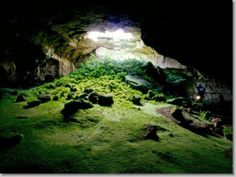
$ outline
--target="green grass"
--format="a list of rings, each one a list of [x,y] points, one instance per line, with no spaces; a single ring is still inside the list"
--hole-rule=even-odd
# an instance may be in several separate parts
[[[133,89],[123,81],[121,75],[103,73],[96,76],[86,76],[87,68],[83,72],[79,69],[70,75],[56,80],[52,83],[48,83],[31,89],[17,91],[27,95],[27,101],[36,99],[38,92],[48,93],[52,95],[65,95],[69,93],[69,88],[64,86],[68,83],[77,89],[76,94],[80,94],[84,89],[89,87],[100,93],[106,94],[111,93],[114,97],[114,104],[110,107],[104,107],[97,105],[90,109],[86,110],[80,110],[73,115],[77,122],[64,122],[62,114],[60,112],[68,101],[63,96],[57,101],[50,101],[29,109],[22,109],[26,102],[16,103],[15,100],[16,97],[6,93],[4,97],[0,102],[0,135],[8,134],[15,132],[24,134],[24,137],[18,145],[0,150],[0,173],[59,173],[232,173],[232,159],[224,153],[232,147],[232,142],[224,138],[219,138],[211,136],[201,136],[181,127],[162,115],[155,113],[155,108],[171,106],[165,103],[152,101],[148,102],[143,99],[145,95],[138,91]],[[145,124],[153,124],[163,128],[163,130],[158,131],[159,141],[149,140],[144,140],[145,128]],[[144,106],[136,106],[131,103],[129,99],[134,94],[141,96]],[[19,116],[27,117],[22,119],[16,118]],[[84,73],[83,77],[80,75]]]

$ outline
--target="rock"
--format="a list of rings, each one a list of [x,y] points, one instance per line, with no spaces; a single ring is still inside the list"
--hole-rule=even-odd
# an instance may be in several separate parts
[[[16,72],[16,66],[13,60],[12,62],[10,59],[5,59],[1,60],[0,61],[0,76],[1,74],[0,81],[0,86],[5,85],[3,84],[7,83],[12,80]],[[2,59],[2,57],[0,58]]]
[[[147,93],[150,88],[152,88],[152,85],[147,81],[141,77],[139,76],[126,75],[125,77],[125,81],[129,84],[130,84],[131,87],[140,91],[143,93]]]
[[[15,133],[7,136],[0,136],[0,148],[5,148],[13,146],[19,144],[24,137],[24,135],[19,133]]]
[[[181,69],[185,69],[186,67],[187,66],[183,65],[176,60],[169,57],[161,56],[157,59],[159,60],[156,60],[156,65],[161,67],[162,69],[166,68]]]
[[[53,101],[58,101],[59,99],[59,95],[58,97],[57,95],[53,97]]]
[[[146,96],[145,97],[146,100],[150,100],[153,99],[154,95],[155,97],[155,94],[152,90],[148,90],[148,92]]]
[[[51,58],[47,58],[43,60],[42,60],[35,69],[34,74],[35,74],[34,77],[36,77],[38,81],[43,82],[51,82],[60,75],[60,63],[57,59]]]
[[[94,90],[90,88],[86,88],[83,92],[87,94],[92,93]]]
[[[23,109],[30,108],[37,106],[41,104],[41,101],[39,100],[33,100],[35,101],[28,102],[26,106],[22,107],[25,108]]]
[[[157,126],[155,125],[147,124],[149,125],[145,125],[146,133],[144,135],[144,139],[149,139],[157,141],[159,139],[157,135]]]
[[[51,99],[50,95],[46,94],[40,94],[37,98],[43,103],[50,101]]]
[[[141,102],[141,97],[137,95],[134,95],[131,100],[133,104],[140,106],[142,105]]]
[[[176,105],[181,106],[183,105],[184,101],[185,101],[187,100],[183,97],[176,97],[178,98],[169,99],[166,101],[167,103]]]
[[[75,99],[87,99],[88,95],[85,93],[81,93],[83,94],[80,94],[76,96],[75,95]]]
[[[182,109],[175,107],[173,109],[172,107],[171,114],[171,115],[179,120],[179,118],[182,118],[183,117],[182,113]]]
[[[53,81],[55,77],[54,76],[50,74],[46,74],[44,77],[44,81],[47,82],[52,82]]]
[[[221,135],[225,134],[223,132],[223,127],[222,120],[219,118],[213,118],[211,121],[213,125],[214,129],[213,132],[216,134]]]
[[[83,99],[77,99],[79,100],[72,101],[65,104],[63,110],[61,112],[64,116],[65,119],[71,118],[69,117],[76,112],[77,112],[78,109],[88,109],[93,107],[93,106],[90,102],[82,100]]]
[[[162,94],[158,94],[154,96],[153,99],[154,100],[160,102],[165,102],[166,100],[165,96]]]
[[[111,95],[99,95],[98,98],[98,104],[101,106],[110,106],[114,103],[113,96]]]
[[[96,104],[98,103],[99,95],[98,93],[94,92],[93,92],[89,94],[88,98],[91,103]]]
[[[184,117],[182,113],[183,109],[182,108],[174,107],[173,109],[172,107],[171,114],[176,120],[180,121],[180,124],[185,127],[189,125],[192,121],[188,120]]]
[[[212,134],[212,128],[209,124],[202,122],[197,122],[190,124],[189,129],[196,133],[204,135],[205,134]]]
[[[163,82],[165,80],[165,76],[161,68],[159,67],[155,68],[153,64],[151,64],[153,63],[149,61],[145,63],[142,67],[144,70],[146,74],[154,79],[159,82]]]
[[[21,102],[26,101],[26,99],[24,95],[23,94],[19,94],[18,96],[17,94],[16,102]]]
[[[95,104],[99,104],[101,106],[110,106],[114,103],[113,98],[113,96],[111,95],[101,95],[95,92],[93,92],[89,94],[88,98],[91,103]]]

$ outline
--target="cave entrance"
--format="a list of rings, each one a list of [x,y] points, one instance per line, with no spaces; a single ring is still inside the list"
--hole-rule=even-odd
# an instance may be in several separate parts
[[[146,46],[142,41],[139,29],[132,28],[128,27],[125,28],[101,29],[95,29],[88,31],[84,37],[84,39],[89,45],[94,47],[95,48],[94,53],[95,54],[97,58],[109,58],[115,60],[119,60],[121,61],[129,59],[138,59],[143,60],[153,58],[153,54],[157,54],[151,48]]]

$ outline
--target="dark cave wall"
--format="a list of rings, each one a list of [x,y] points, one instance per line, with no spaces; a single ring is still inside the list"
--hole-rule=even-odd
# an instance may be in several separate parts
[[[152,7],[148,6],[147,9],[149,9],[143,17],[142,30],[143,34],[143,38],[147,45],[153,46],[156,50],[162,54],[176,59],[186,65],[194,66],[202,72],[207,74],[225,83],[230,87],[232,86],[232,2],[228,1],[205,1],[191,2],[181,1],[171,2],[167,1],[167,3],[159,2],[159,9],[157,1],[157,5]]]
[[[210,0],[190,1],[184,0],[176,1],[154,0],[138,1],[136,2],[124,0],[115,1],[107,0],[99,0],[77,1],[72,0],[62,1],[55,1],[37,0],[33,1],[27,0],[10,0],[1,3],[1,9],[0,14],[2,21],[16,18],[46,18],[50,16],[56,16],[65,10],[69,11],[74,8],[82,8],[92,6],[101,6],[116,11],[128,13],[136,18],[141,19],[142,37],[146,44],[155,48],[159,53],[176,59],[180,62],[186,65],[190,65],[195,67],[201,71],[219,80],[225,82],[230,88],[232,85],[232,1],[216,1]]]
[[[91,0],[85,2],[68,0],[59,2],[42,0],[31,1],[27,0],[10,0],[5,2],[1,2],[1,9],[0,13],[3,26],[5,26],[4,22],[17,18],[29,19],[32,18],[46,18],[60,15],[60,13],[66,11],[70,12],[74,8],[81,8],[91,6],[103,6],[110,9],[115,12],[122,12],[127,13],[141,21],[142,38],[146,44],[155,48],[160,53],[166,56],[173,58],[186,65],[195,67],[201,71],[223,82],[230,87],[232,86],[232,2],[228,1],[203,1],[192,2],[180,0],[181,1],[139,1],[134,3],[122,0],[118,1],[100,0],[95,1]],[[16,43],[9,32],[12,28],[4,27],[0,30],[3,41],[1,45]]]

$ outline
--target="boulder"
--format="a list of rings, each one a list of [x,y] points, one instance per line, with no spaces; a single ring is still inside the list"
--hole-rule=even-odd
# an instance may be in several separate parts
[[[94,90],[90,88],[86,88],[83,92],[87,94],[92,93]]]
[[[219,118],[213,118],[211,121],[214,127],[222,127],[223,123],[222,125],[222,120]]]
[[[148,90],[147,95],[145,97],[146,100],[152,100],[155,95],[155,94],[152,90]]]
[[[131,100],[133,104],[140,106],[142,105],[141,101],[141,97],[137,95],[134,95]]]
[[[113,96],[111,95],[99,95],[98,98],[98,104],[101,106],[110,106],[114,103]]]
[[[43,103],[50,101],[51,99],[50,95],[46,94],[41,94],[37,97],[38,99],[39,100]]]
[[[222,121],[220,118],[213,118],[211,121],[213,125],[213,133],[219,135],[223,136],[224,135],[223,128],[224,130],[223,126]]]
[[[162,94],[158,94],[154,96],[153,99],[154,100],[160,102],[165,102],[166,100],[165,96]]]
[[[81,99],[77,99],[79,100],[72,101],[65,104],[63,110],[61,112],[63,115],[65,119],[69,118],[70,116],[76,112],[77,112],[78,109],[88,109],[93,107],[93,105],[89,102]]]
[[[144,135],[144,139],[149,139],[157,141],[159,139],[157,135],[157,126],[156,125],[148,124],[149,125],[145,125],[145,127],[146,131]]]
[[[185,118],[182,112],[183,112],[183,109],[182,108],[174,107],[173,107],[171,111],[171,115],[178,121],[180,121],[180,124],[185,127],[189,125],[191,122],[192,124],[192,121]]]
[[[178,98],[169,99],[166,101],[167,103],[176,105],[180,106],[184,105],[182,104],[187,100],[183,97],[176,97]]]
[[[189,127],[189,129],[196,133],[204,135],[205,134],[212,134],[212,127],[208,124],[204,122],[193,122],[195,123],[191,123]]]
[[[93,92],[89,94],[88,98],[91,103],[96,104],[98,103],[99,95],[98,93],[94,92]]]
[[[150,88],[152,88],[152,84],[147,81],[141,77],[139,76],[126,75],[125,77],[125,81],[133,88],[142,92],[143,93],[147,93]]]
[[[177,119],[178,120],[183,118],[182,111],[182,109],[180,108],[175,107],[171,109],[171,115]]]
[[[58,97],[57,95],[53,97],[53,101],[58,101],[59,99],[59,95]]]
[[[26,97],[22,94],[18,94],[20,95],[17,95],[16,102],[21,102],[26,101]]]
[[[37,106],[41,104],[41,101],[39,100],[35,100],[33,101],[27,102],[27,105],[23,107],[24,109],[31,108]]]
[[[89,94],[83,93],[80,94],[76,96],[75,95],[75,99],[87,99],[88,95]]]
[[[165,76],[161,68],[159,67],[154,67],[154,64],[153,66],[152,62],[149,61],[145,63],[142,68],[143,68],[144,72],[149,76],[156,80],[158,82],[163,82],[165,80]]]

